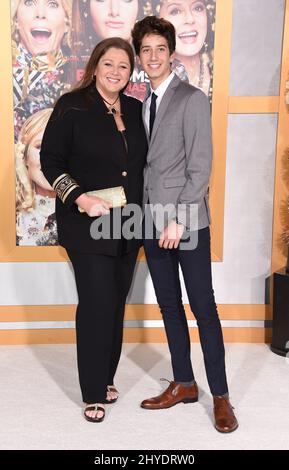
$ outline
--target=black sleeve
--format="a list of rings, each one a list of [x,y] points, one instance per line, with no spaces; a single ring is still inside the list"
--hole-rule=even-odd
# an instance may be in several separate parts
[[[70,105],[69,95],[63,95],[58,101],[48,122],[43,136],[40,153],[41,168],[46,178],[56,192],[57,195],[62,202],[69,207],[72,206],[76,199],[85,192],[72,177],[68,174],[68,161],[72,144],[73,130],[73,111]]]

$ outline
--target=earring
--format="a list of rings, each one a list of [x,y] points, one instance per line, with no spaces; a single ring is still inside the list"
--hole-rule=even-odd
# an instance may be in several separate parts
[[[206,53],[208,51],[208,47],[209,47],[207,42],[205,41],[203,45],[204,52]]]
[[[18,27],[18,23],[17,19],[15,19],[14,24],[14,39],[18,44],[20,40],[19,30]]]
[[[63,45],[71,48],[71,23],[69,18],[67,17],[65,17],[65,27],[63,39]]]
[[[70,22],[69,18],[65,18],[65,32],[66,34],[69,33],[70,29]]]

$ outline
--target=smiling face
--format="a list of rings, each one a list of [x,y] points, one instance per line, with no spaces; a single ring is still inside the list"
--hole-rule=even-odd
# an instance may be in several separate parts
[[[43,131],[36,134],[31,140],[28,146],[27,150],[26,159],[26,163],[29,179],[34,182],[34,184],[44,189],[53,191],[53,188],[52,188],[41,170],[40,160],[40,156],[39,154],[44,131]]]
[[[65,32],[65,13],[62,2],[61,0],[20,0],[19,6],[17,12],[18,29],[21,41],[25,47],[31,54],[35,55],[59,49]]]
[[[138,8],[138,0],[90,0],[90,11],[93,27],[98,36],[103,39],[113,37],[120,37],[124,39],[129,40],[131,36],[131,31],[137,18]]]
[[[129,58],[127,54],[124,50],[112,47],[107,50],[105,54],[101,57],[95,70],[96,80],[96,86],[100,93],[106,96],[113,96],[125,87],[129,80],[131,72]]]
[[[169,21],[175,26],[176,32],[176,54],[182,56],[192,56],[198,54],[202,48],[207,34],[207,15],[205,2],[200,0],[164,0],[161,5],[159,16]]]
[[[171,71],[171,63],[175,54],[170,54],[168,43],[166,39],[162,36],[155,34],[146,34],[142,40],[139,57],[141,65],[144,70],[147,74],[152,84],[153,89],[155,89],[170,75]]]

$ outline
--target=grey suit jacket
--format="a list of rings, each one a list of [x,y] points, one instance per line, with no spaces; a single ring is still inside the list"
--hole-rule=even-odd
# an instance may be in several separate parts
[[[164,95],[157,111],[147,157],[147,163],[144,170],[144,205],[149,199],[150,204],[174,204],[178,221],[191,229],[201,229],[207,227],[210,223],[210,216],[208,202],[208,186],[211,169],[212,155],[211,122],[209,101],[204,93],[198,89],[182,81],[176,75],[170,83]],[[192,216],[190,209],[191,205],[198,208],[197,222],[191,220]],[[173,218],[175,214],[170,214],[169,219]]]

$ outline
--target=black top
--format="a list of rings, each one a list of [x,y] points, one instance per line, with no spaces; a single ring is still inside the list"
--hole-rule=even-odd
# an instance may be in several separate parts
[[[124,187],[128,203],[142,204],[143,180],[143,172],[147,151],[147,141],[142,119],[142,102],[120,93],[122,117],[126,130],[124,134],[118,130],[113,115],[109,113],[94,84],[84,89],[63,95],[58,101],[47,125],[44,134],[40,154],[41,165],[44,175],[57,192],[56,205],[56,216],[58,231],[59,243],[66,248],[85,253],[95,253],[115,255],[119,252],[121,241],[117,239],[106,239],[94,240],[90,234],[90,225],[97,217],[90,217],[85,213],[80,213],[75,200],[84,192],[118,186]],[[142,241],[133,239],[126,244],[126,252],[139,247]],[[114,211],[120,211],[120,209],[112,209],[110,215],[101,217],[103,220],[108,217],[112,219]]]

